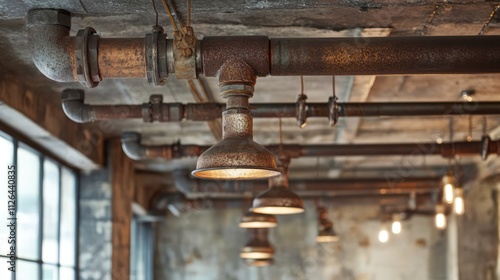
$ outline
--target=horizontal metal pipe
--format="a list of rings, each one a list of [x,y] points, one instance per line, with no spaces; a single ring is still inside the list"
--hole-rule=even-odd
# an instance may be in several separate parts
[[[84,91],[77,89],[66,89],[62,96],[63,108],[72,106],[74,110],[85,110],[85,118],[76,122],[89,122],[98,120],[140,118],[148,122],[156,121],[163,122],[176,122],[184,120],[195,121],[208,121],[220,118],[226,107],[225,103],[155,103],[151,101],[140,105],[94,105],[84,104]],[[336,116],[342,117],[385,116],[430,116],[435,115],[439,116],[452,115],[481,115],[500,114],[500,102],[415,102],[411,103],[395,102],[391,103],[336,103]],[[296,103],[254,103],[249,106],[254,118],[296,118],[299,114]],[[306,103],[305,110],[307,117],[323,117],[328,118],[330,114],[330,103]],[[75,120],[74,116],[69,118]]]
[[[500,36],[429,36],[423,37],[410,36],[406,37],[338,38],[283,38],[271,39],[270,47],[271,57],[271,76],[323,75],[399,75],[422,74],[455,74],[496,73],[500,72],[500,49],[496,46],[500,45]]]
[[[466,142],[444,143],[440,144],[434,143],[404,143],[382,144],[346,144],[312,145],[286,144],[282,145],[268,145],[266,148],[277,155],[281,148],[283,153],[290,158],[309,157],[342,156],[381,156],[400,155],[407,156],[440,155],[446,158],[450,158],[457,155],[466,156],[482,155],[484,148],[484,155],[500,154],[500,140],[491,140],[486,142],[480,141]],[[176,144],[172,145],[166,145],[148,146],[140,144],[140,134],[131,132],[126,132],[122,137],[122,144],[124,151],[131,150],[127,155],[136,160],[152,158],[175,159],[186,157],[197,157],[211,146],[187,145]],[[140,153],[133,153],[133,151],[140,151]]]

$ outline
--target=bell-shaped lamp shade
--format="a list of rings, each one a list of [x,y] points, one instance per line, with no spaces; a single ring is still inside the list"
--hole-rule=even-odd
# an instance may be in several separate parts
[[[198,159],[196,169],[192,173],[194,177],[205,179],[240,180],[251,180],[269,178],[277,176],[281,174],[277,167],[276,161],[274,155],[261,145],[253,141],[252,127],[253,125],[252,116],[249,110],[235,109],[228,109],[223,114],[223,140],[205,151]]]
[[[276,215],[295,214],[304,212],[304,204],[301,198],[296,194],[288,189],[288,187],[280,186],[273,186],[271,187],[254,198],[253,202],[253,206],[250,210],[256,213]]]
[[[340,239],[339,237],[334,230],[333,227],[329,227],[331,228],[325,228],[324,230],[320,230],[316,238],[316,242],[319,243],[334,243],[339,241]]]
[[[273,228],[277,226],[277,221],[276,217],[272,215],[262,214],[251,212],[247,212],[242,218],[239,225],[240,228]]]
[[[248,266],[261,267],[270,266],[274,264],[274,260],[271,258],[267,259],[245,259],[245,261]]]
[[[269,259],[273,257],[274,255],[274,250],[273,248],[267,240],[258,239],[254,238],[255,239],[250,240],[245,246],[241,248],[240,255],[241,258],[246,259]]]

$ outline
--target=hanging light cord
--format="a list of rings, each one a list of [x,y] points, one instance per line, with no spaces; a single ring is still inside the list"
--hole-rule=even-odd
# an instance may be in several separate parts
[[[155,0],[151,0],[152,4],[155,14],[155,27],[158,27],[158,12],[156,7]]]
[[[482,119],[483,123],[482,128],[483,136],[486,136],[487,134],[487,117],[485,116],[483,116],[483,121]]]

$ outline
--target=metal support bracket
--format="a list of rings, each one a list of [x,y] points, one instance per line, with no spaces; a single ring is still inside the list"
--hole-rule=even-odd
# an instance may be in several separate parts
[[[75,40],[75,62],[78,81],[85,87],[89,87],[91,88],[96,87],[101,80],[102,80],[99,74],[98,61],[98,48],[99,36],[94,34],[97,32],[91,27],[86,28],[78,31]]]
[[[337,124],[339,116],[339,111],[338,113],[339,107],[337,101],[337,97],[335,96],[331,96],[333,97],[330,97],[328,102],[329,114],[329,124],[332,128],[333,127]]]
[[[299,95],[296,104],[296,117],[298,124],[300,128],[304,128],[307,124],[307,108],[306,104],[307,96],[308,95],[303,94]]]
[[[199,58],[199,54],[197,54],[197,45],[198,43],[196,38],[194,35],[194,31],[191,26],[183,27],[182,33],[177,31],[178,32],[173,32],[174,36],[173,48],[174,62],[175,74],[177,79],[198,79],[197,59],[197,55]]]
[[[489,152],[489,147],[491,140],[489,136],[484,134],[481,140],[481,149],[480,154],[482,159],[485,160],[487,159]]]

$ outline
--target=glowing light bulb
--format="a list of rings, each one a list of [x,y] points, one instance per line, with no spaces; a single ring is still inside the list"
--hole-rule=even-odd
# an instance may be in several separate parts
[[[378,235],[378,238],[381,243],[385,243],[388,242],[389,238],[389,233],[388,231],[384,226],[380,231]]]
[[[391,229],[393,234],[397,234],[401,233],[402,229],[401,222],[399,221],[393,221]]]
[[[443,186],[444,184],[443,191],[443,201],[448,204],[452,204],[454,200],[454,193],[453,176],[449,174],[448,174],[443,177]]]
[[[446,217],[444,213],[444,205],[436,205],[436,206],[435,225],[437,229],[442,230],[446,228],[447,224]]]
[[[465,204],[463,196],[463,189],[459,188],[458,188],[456,189],[455,190],[455,197],[453,207],[454,205],[454,213],[458,215],[463,215],[465,212]]]

